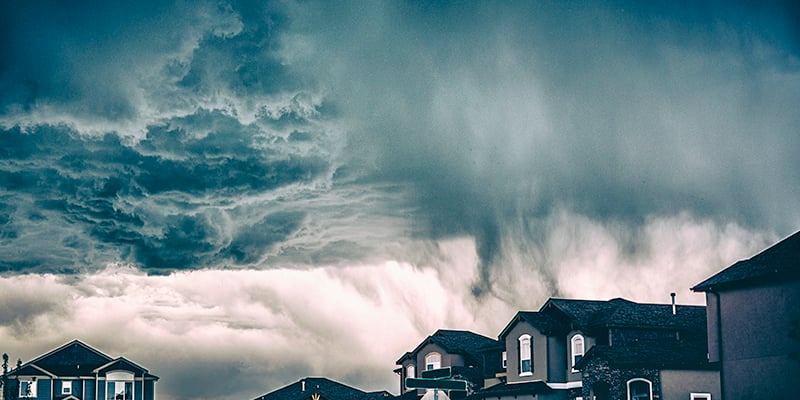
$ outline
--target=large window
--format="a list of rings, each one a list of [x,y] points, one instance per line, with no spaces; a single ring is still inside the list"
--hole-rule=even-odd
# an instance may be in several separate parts
[[[585,351],[584,338],[581,334],[575,334],[571,339],[571,366],[575,366],[579,360],[583,357]],[[573,367],[572,372],[577,372]]]
[[[628,400],[652,400],[652,383],[645,379],[640,378],[630,379],[627,383],[628,393]]]
[[[441,368],[441,356],[438,352],[428,353],[425,357],[425,362],[426,370],[435,369]]]
[[[37,396],[36,385],[36,380],[19,380],[19,398],[34,398]]]
[[[68,395],[72,394],[72,382],[68,380],[64,380],[63,382],[62,380],[62,394],[64,395]]]
[[[106,400],[132,400],[133,396],[132,395],[133,383],[130,381],[107,381],[107,395]]]
[[[519,366],[520,376],[532,374],[532,341],[530,335],[525,334],[519,337],[519,356],[520,364]]]

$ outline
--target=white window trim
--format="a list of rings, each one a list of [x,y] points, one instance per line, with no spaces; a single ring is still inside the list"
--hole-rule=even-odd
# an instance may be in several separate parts
[[[502,367],[503,369],[507,369],[507,351],[503,351],[502,354]]]
[[[72,393],[72,386],[71,382],[73,381],[62,381],[62,395],[71,395]]]
[[[437,369],[442,367],[442,356],[440,353],[436,352],[429,352],[424,356],[425,368],[426,370],[433,369]],[[438,361],[434,362],[430,362],[428,361],[429,357],[433,357],[431,356],[438,356]],[[433,363],[433,367],[431,368],[427,367]]]
[[[649,396],[649,400],[653,400],[652,386],[652,382],[647,379],[643,378],[634,378],[627,381],[626,386],[627,398],[628,400],[632,400],[631,395],[630,386],[632,382],[641,381],[645,382],[648,384]]]
[[[19,379],[20,383],[18,389],[18,398],[37,398],[37,387],[38,385],[35,377],[29,378]],[[30,395],[25,395],[22,391],[22,386],[21,382],[29,382]]]
[[[711,400],[712,398],[711,393],[691,393],[690,396],[690,400]]]
[[[579,371],[573,368],[576,363],[576,356],[581,354],[581,356],[585,355],[586,349],[586,341],[583,335],[579,333],[574,335],[570,340],[570,354],[568,362],[570,363],[571,371],[574,373]],[[580,354],[576,354],[575,350],[575,346],[577,339],[580,339],[582,347],[582,351]]]
[[[531,335],[527,334],[523,334],[518,338],[519,352],[519,376],[529,376],[533,375],[533,346],[532,339]],[[527,341],[528,347],[528,358],[523,359],[522,349],[522,345],[523,341]],[[529,360],[531,363],[530,371],[522,372],[522,364],[523,360]]]

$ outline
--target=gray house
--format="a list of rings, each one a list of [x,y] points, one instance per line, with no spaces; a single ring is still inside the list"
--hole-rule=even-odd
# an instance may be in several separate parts
[[[800,375],[800,231],[752,257],[734,264],[693,287],[692,291],[705,292],[708,309],[708,339],[709,361],[720,363],[722,398],[726,400],[796,397],[797,379]]]
[[[679,399],[708,399],[719,393],[719,374],[706,360],[705,307],[662,304],[642,304],[618,298],[606,301],[550,299],[537,311],[520,311],[498,336],[505,345],[505,381],[486,388],[474,394],[471,398],[485,400],[541,400],[626,399],[630,400]]]

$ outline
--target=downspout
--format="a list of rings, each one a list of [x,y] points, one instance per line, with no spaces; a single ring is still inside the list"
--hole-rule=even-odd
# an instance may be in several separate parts
[[[725,400],[725,390],[723,365],[724,365],[722,333],[722,324],[721,303],[720,294],[709,288],[708,293],[714,294],[716,301],[716,318],[717,322],[716,326],[717,330],[717,349],[719,361],[719,371],[720,393],[721,400]]]

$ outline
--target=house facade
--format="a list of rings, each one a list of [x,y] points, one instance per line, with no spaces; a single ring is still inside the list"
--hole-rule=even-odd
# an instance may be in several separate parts
[[[156,400],[156,383],[159,378],[135,363],[122,357],[112,358],[76,339],[28,362],[10,371],[4,376],[4,400]]]
[[[498,339],[505,344],[504,356],[506,368],[504,382],[490,386],[474,394],[473,398],[497,400],[526,399],[598,399],[628,399],[647,400],[675,398],[687,398],[692,394],[712,396],[719,391],[718,372],[705,360],[705,308],[696,306],[641,304],[619,298],[607,301],[550,299],[537,311],[519,311],[500,334]],[[673,355],[675,362],[663,362],[650,357],[658,352]],[[682,349],[679,353],[669,353],[669,349]],[[683,392],[688,396],[674,394]]]
[[[800,373],[800,234],[799,231],[751,258],[737,262],[693,287],[692,291],[705,292],[708,311],[708,360],[720,363],[722,398],[728,400],[760,398],[791,397],[796,389],[796,380]]]
[[[409,377],[416,378],[420,377],[422,371],[447,367],[451,368],[453,379],[462,379],[467,381],[467,392],[451,392],[448,397],[453,398],[463,397],[483,388],[485,380],[493,378],[502,370],[500,352],[486,350],[500,348],[500,343],[494,339],[468,331],[443,329],[437,331],[425,339],[413,350],[404,354],[396,363],[398,367],[395,371],[400,377],[400,393],[403,398],[416,399],[424,394],[424,390],[418,390],[406,387],[405,379]]]

